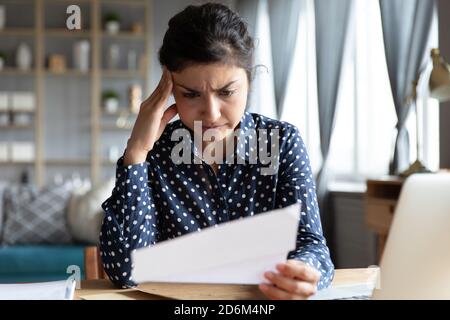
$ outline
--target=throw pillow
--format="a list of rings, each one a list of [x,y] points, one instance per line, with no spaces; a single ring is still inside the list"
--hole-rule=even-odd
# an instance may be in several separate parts
[[[66,214],[66,210],[71,191],[71,184],[67,184],[49,186],[44,188],[38,192],[31,187],[21,187],[9,190],[5,195],[5,210],[6,218],[4,228],[3,243],[8,245],[23,244],[66,244],[71,242],[72,238],[67,226]]]
[[[113,178],[101,185],[96,186],[89,190],[79,190],[74,192],[70,200],[68,211],[68,222],[70,230],[74,239],[78,241],[93,244],[98,244],[99,240],[99,235],[104,215],[101,205],[105,199],[106,199],[110,196],[115,184],[115,179]]]

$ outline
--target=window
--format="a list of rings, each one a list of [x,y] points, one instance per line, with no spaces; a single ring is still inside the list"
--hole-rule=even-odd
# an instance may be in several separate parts
[[[351,15],[348,38],[345,49],[335,117],[335,124],[329,152],[328,165],[334,181],[364,181],[367,177],[387,174],[394,145],[396,117],[385,56],[380,11],[378,0],[354,1],[354,9]],[[298,39],[293,67],[288,86],[288,91],[281,118],[298,126],[309,151],[314,173],[320,169],[321,163],[318,117],[315,50],[314,2],[306,0],[300,16]],[[428,99],[426,90],[432,60],[424,73],[419,84],[419,110],[424,110],[420,127],[420,138],[423,142],[422,154],[421,158],[429,168],[434,170],[438,168],[439,149],[438,128],[438,107],[436,101]],[[411,111],[407,124],[410,137],[410,156],[411,162],[416,159],[415,136],[415,113]],[[437,46],[437,22],[432,31],[430,47]]]
[[[299,20],[297,39],[292,68],[287,85],[287,90],[281,116],[281,120],[287,121],[297,126],[308,150],[312,168],[315,175],[321,167],[322,159],[320,148],[320,141],[318,111],[316,68],[315,41],[314,0],[307,0],[302,2]]]

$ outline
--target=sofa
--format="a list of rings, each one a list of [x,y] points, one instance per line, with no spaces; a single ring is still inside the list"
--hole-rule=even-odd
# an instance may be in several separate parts
[[[68,266],[78,266],[80,273],[80,279],[85,279],[84,260],[84,248],[98,244],[98,237],[104,213],[101,208],[101,204],[110,194],[115,182],[112,180],[92,188],[89,183],[80,183],[80,181],[67,181],[57,184],[51,184],[39,189],[27,184],[15,185],[0,181],[0,283],[41,282],[66,279],[72,274],[74,268],[68,271]]]
[[[67,271],[68,266],[75,265],[80,267],[80,277],[84,280],[84,252],[85,244],[74,244],[70,245],[26,245],[0,246],[0,283],[35,282],[40,282],[67,279],[70,275]]]

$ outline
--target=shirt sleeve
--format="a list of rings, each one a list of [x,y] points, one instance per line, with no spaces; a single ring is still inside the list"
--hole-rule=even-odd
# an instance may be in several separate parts
[[[136,249],[154,244],[158,236],[156,218],[157,213],[153,199],[152,190],[148,182],[150,164],[147,162],[125,166],[123,164],[123,156],[117,162],[115,186],[110,197],[101,204],[105,214],[101,229],[100,236],[100,252],[105,272],[116,286],[124,288],[132,287],[137,284],[132,281],[131,271],[133,267],[131,260],[131,252]]]
[[[334,266],[331,260],[330,253],[323,235],[314,179],[313,176],[308,155],[304,144],[296,127],[292,126],[289,130],[289,134],[283,135],[285,141],[281,142],[279,170],[279,178],[277,187],[276,202],[277,207],[285,207],[298,202],[301,203],[299,227],[297,236],[296,249],[290,252],[287,258],[300,260],[320,271],[321,277],[318,283],[318,290],[329,286],[334,276]]]

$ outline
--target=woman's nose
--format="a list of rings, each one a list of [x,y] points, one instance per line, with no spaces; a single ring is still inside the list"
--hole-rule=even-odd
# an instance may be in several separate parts
[[[208,121],[209,123],[207,124],[211,124],[213,123],[221,117],[220,106],[220,102],[215,99],[215,97],[207,97],[205,102],[205,106],[203,109],[203,117],[204,121]]]

